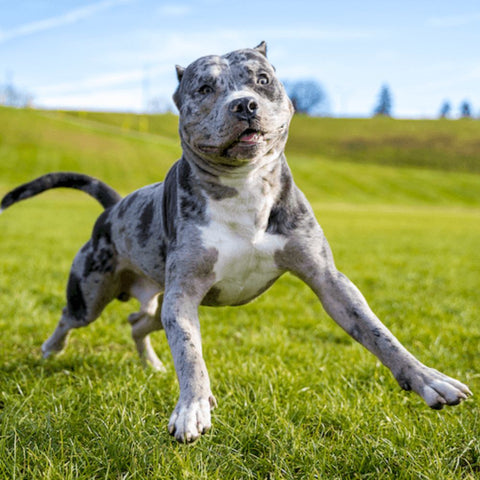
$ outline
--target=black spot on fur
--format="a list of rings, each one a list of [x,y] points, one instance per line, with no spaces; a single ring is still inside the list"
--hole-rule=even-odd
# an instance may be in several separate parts
[[[163,239],[160,242],[160,257],[162,260],[162,262],[164,265],[167,259],[167,247]]]
[[[189,195],[192,195],[194,187],[191,180],[192,172],[191,168],[188,162],[183,159],[178,163],[178,172],[179,170],[178,180],[179,184],[183,191]]]
[[[138,194],[135,192],[126,197],[120,204],[118,210],[118,219],[122,219],[127,212],[137,199]]]
[[[118,212],[118,216],[121,220],[125,214],[133,203],[134,203],[137,198],[138,194],[137,192],[134,192],[123,199],[119,205]]]
[[[144,206],[139,218],[139,221],[136,228],[137,234],[137,238],[140,246],[145,247],[150,235],[154,214],[154,201],[152,200]]]
[[[111,224],[109,220],[110,210],[105,210],[98,218],[95,224],[92,234],[92,245],[95,250],[98,246],[100,239],[102,239],[107,243],[111,243]]]
[[[90,253],[86,256],[83,274],[84,278],[93,272],[104,273],[112,273],[115,269],[115,255],[113,249],[109,246],[104,246]]]
[[[173,165],[173,166],[168,172],[163,185],[162,214],[162,221],[163,229],[166,235],[166,237],[170,242],[174,242],[176,238],[176,224],[175,220],[177,215],[177,211],[178,207],[177,203],[178,187],[177,189],[178,162]]]
[[[180,203],[180,213],[184,219],[193,220],[201,218],[204,212],[204,210],[194,198],[190,196],[182,196]]]
[[[85,260],[83,274],[84,278],[92,272],[107,273],[113,272],[116,265],[115,260],[116,254],[111,241],[111,224],[109,220],[110,210],[105,210],[98,218],[93,229],[91,240],[82,248],[82,252],[86,255]]]
[[[282,205],[275,205],[272,209],[270,215],[267,228],[267,232],[271,233],[288,234],[288,232],[297,228],[297,223],[296,218],[292,215],[290,211]]]
[[[305,219],[308,218],[308,210],[303,200],[298,193],[294,185],[290,171],[285,160],[283,160],[281,178],[281,189],[280,194],[276,202],[272,208],[268,222],[267,229],[267,233],[278,234],[282,234],[287,235],[293,230],[297,229],[300,225],[304,226]]]
[[[205,216],[206,200],[203,191],[197,183],[197,179],[193,174],[191,167],[186,160],[182,159],[178,164],[178,182],[181,189],[180,202],[180,214],[184,219],[191,220],[197,223],[204,224],[206,221]]]
[[[348,332],[351,336],[354,339],[360,343],[363,337],[363,334],[361,330],[358,325],[354,325],[350,331]],[[350,313],[351,316],[355,318],[355,320],[359,320],[360,316],[356,309],[353,309]]]
[[[162,316],[162,325],[165,331],[167,338],[168,340],[169,338],[169,333],[174,326],[176,325],[177,321],[175,317],[176,316],[170,315],[168,316]]]
[[[377,328],[373,328],[371,331],[373,335],[377,338],[381,337],[382,335],[379,329]]]
[[[69,314],[74,317],[78,321],[84,321],[86,317],[87,312],[86,303],[81,289],[81,285],[79,277],[75,274],[71,273],[68,281],[67,288],[67,306]]]
[[[357,308],[351,308],[348,312],[349,316],[355,318],[353,319],[358,320],[362,317],[357,309]]]
[[[396,379],[401,388],[409,392],[412,388],[409,379],[408,379],[411,373],[410,372],[411,368],[407,366],[404,366],[401,370],[396,376]]]

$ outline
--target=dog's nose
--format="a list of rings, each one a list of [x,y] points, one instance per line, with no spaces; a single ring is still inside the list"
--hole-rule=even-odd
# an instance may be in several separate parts
[[[230,112],[238,118],[242,120],[248,120],[254,117],[257,113],[258,108],[258,104],[253,97],[244,97],[233,100],[230,104],[229,107]]]

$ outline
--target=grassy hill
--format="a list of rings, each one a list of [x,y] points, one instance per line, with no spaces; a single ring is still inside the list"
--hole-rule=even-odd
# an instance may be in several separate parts
[[[313,203],[422,204],[436,204],[458,206],[480,206],[480,121],[422,121],[382,119],[333,119],[296,116],[293,120],[287,150],[287,156],[297,182]],[[105,180],[123,193],[162,179],[169,167],[181,154],[177,130],[178,118],[174,115],[144,115],[85,112],[59,112],[0,108],[0,189],[4,190],[40,174],[57,170],[72,170],[91,174]]]
[[[467,120],[400,120],[388,118],[354,119],[312,118],[302,116],[296,116],[292,124],[289,146],[289,152],[315,157],[319,155],[332,159],[363,164],[372,164],[406,167],[417,167],[449,171],[480,172],[480,122]]]
[[[300,115],[296,115],[292,122],[287,150],[288,154],[332,159],[367,164],[420,167],[452,171],[476,172],[480,174],[480,122],[469,120],[452,121],[448,120],[398,120],[387,118],[357,119],[317,118]],[[125,131],[147,132],[164,136],[175,140],[177,136],[177,120],[175,115],[130,115],[110,113],[84,112],[70,112],[63,113],[78,118],[89,119],[121,128]]]
[[[171,136],[165,136],[160,133],[154,134],[87,118],[83,116],[77,117],[59,112],[52,112],[36,110],[16,110],[0,108],[0,179],[2,186],[11,185],[50,171],[61,170],[69,170],[88,173],[103,179],[125,192],[163,178],[168,168],[180,155],[179,141]],[[177,122],[176,118],[165,117],[166,123],[172,126]],[[136,116],[125,115],[121,120],[127,122]]]

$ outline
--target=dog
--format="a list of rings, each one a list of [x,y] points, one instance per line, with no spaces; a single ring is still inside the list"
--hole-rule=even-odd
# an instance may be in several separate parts
[[[66,305],[54,333],[42,346],[43,357],[62,351],[70,330],[88,325],[98,317],[106,305],[115,298],[125,301],[132,296],[140,300],[140,310],[129,317],[133,338],[141,358],[157,370],[165,369],[151,346],[149,333],[164,328],[180,385],[180,396],[168,425],[169,432],[180,442],[193,442],[211,427],[211,409],[216,405],[202,353],[198,305],[222,306],[247,304],[266,290],[285,272],[290,272],[305,282],[316,294],[327,312],[343,329],[380,359],[391,371],[401,387],[418,393],[431,408],[440,409],[445,405],[456,405],[472,394],[467,386],[423,364],[407,351],[375,315],[358,289],[336,268],[329,245],[306,198],[294,183],[284,152],[293,106],[266,55],[266,43],[253,48],[237,50],[221,56],[204,56],[185,68],[177,66],[178,87],[172,97],[179,111],[179,130],[183,155],[171,168],[163,182],[144,187],[123,198],[107,185],[89,176],[66,172],[48,174],[14,189],[2,199],[2,209],[51,188],[66,187],[82,190],[100,202],[105,209],[96,222],[90,239],[75,256],[67,284]]]

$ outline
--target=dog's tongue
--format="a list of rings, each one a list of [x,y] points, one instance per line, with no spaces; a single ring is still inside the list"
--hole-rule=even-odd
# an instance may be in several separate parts
[[[239,138],[240,141],[248,143],[256,143],[260,140],[261,136],[262,135],[258,132],[249,130],[241,135]]]

